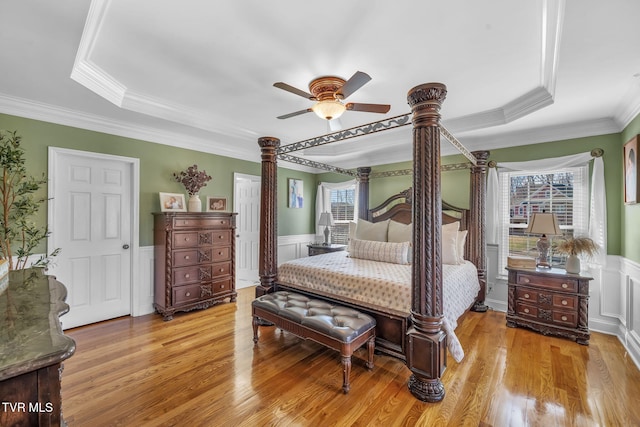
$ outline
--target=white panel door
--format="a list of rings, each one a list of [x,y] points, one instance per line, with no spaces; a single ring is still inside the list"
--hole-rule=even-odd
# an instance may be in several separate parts
[[[234,209],[237,213],[236,234],[236,265],[237,287],[239,288],[255,284],[259,277],[258,254],[259,248],[260,200],[261,178],[257,176],[240,174],[235,173],[234,178]]]
[[[131,268],[132,260],[130,247],[132,243],[131,208],[132,168],[129,162],[108,156],[103,157],[70,150],[56,152],[50,151],[50,156],[55,156],[52,181],[54,198],[52,218],[52,246],[61,248],[61,254],[55,258],[51,272],[67,287],[70,310],[61,320],[65,329],[131,314]]]

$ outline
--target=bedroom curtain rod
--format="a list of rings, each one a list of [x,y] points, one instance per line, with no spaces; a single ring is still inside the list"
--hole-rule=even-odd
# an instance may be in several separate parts
[[[604,150],[600,148],[595,148],[590,151],[591,157],[595,158],[602,157],[604,153]],[[493,160],[492,160],[487,163],[488,168],[496,168],[498,163],[497,161]]]

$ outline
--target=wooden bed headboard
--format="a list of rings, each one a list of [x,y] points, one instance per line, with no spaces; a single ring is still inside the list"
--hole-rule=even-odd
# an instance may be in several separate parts
[[[386,200],[380,205],[368,210],[367,220],[371,222],[377,222],[389,219],[405,224],[410,224],[412,220],[412,204],[411,199],[412,189],[410,188],[399,193],[393,195]],[[456,221],[460,221],[460,230],[469,230],[469,209],[465,209],[454,206],[442,200],[442,224],[448,224]]]

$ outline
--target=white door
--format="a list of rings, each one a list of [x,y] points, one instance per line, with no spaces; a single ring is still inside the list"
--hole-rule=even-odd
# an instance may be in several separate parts
[[[236,227],[236,264],[237,288],[245,287],[254,285],[259,279],[258,262],[259,240],[261,177],[257,176],[234,173],[234,211],[238,213]]]
[[[61,248],[60,254],[55,258],[51,273],[66,286],[68,292],[67,301],[71,310],[61,319],[65,329],[126,315],[131,314],[132,276],[132,245],[137,245],[137,240],[132,239],[132,228],[132,187],[133,169],[131,159],[72,150],[49,148],[50,197],[50,215],[51,235],[49,243],[50,248]]]

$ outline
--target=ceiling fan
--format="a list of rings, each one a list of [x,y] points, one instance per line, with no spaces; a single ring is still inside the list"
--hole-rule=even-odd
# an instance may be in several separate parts
[[[357,71],[352,77],[347,80],[333,76],[325,76],[317,78],[309,83],[309,93],[282,82],[274,83],[274,86],[281,89],[303,97],[313,101],[317,101],[312,107],[276,117],[279,119],[286,119],[313,111],[320,118],[330,121],[338,118],[347,110],[366,112],[383,113],[387,113],[390,109],[390,105],[383,104],[343,103],[342,101],[348,97],[365,84],[372,79],[370,76],[363,72]]]

